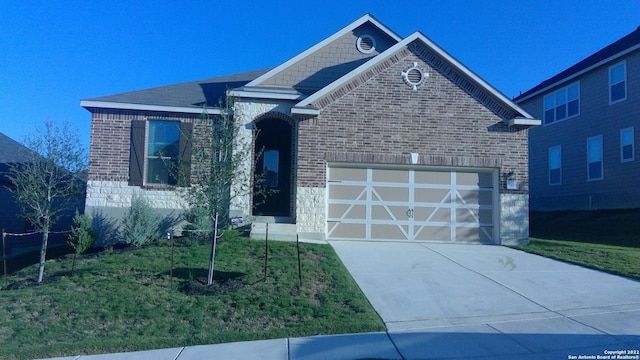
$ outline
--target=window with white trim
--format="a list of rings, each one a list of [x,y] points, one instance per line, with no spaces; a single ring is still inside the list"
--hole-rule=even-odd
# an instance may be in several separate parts
[[[621,129],[620,134],[621,158],[621,162],[628,162],[634,160],[634,128],[632,127]]]
[[[601,135],[593,137],[587,139],[587,163],[588,181],[599,180],[603,179],[603,147],[602,136]]]
[[[577,82],[570,85],[545,96],[543,101],[544,111],[544,125],[548,125],[579,115],[580,107],[580,83]]]
[[[559,145],[548,148],[549,164],[549,185],[560,185],[562,182],[562,170],[561,151],[561,147],[562,146]]]
[[[609,68],[609,94],[610,104],[613,104],[622,101],[626,100],[626,62],[622,62],[614,65]]]

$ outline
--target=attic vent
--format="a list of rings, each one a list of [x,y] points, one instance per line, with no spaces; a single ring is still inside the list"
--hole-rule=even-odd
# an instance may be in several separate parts
[[[401,72],[403,78],[407,85],[411,86],[413,90],[417,90],[417,87],[423,84],[425,80],[425,78],[429,76],[429,74],[424,72],[423,70],[418,67],[415,61],[412,66],[405,71]]]
[[[356,46],[358,50],[362,53],[367,54],[371,53],[375,50],[376,44],[375,38],[374,38],[370,35],[362,35],[357,39]]]

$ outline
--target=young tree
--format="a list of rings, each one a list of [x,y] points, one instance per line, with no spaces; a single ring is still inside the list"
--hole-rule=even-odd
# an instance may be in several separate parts
[[[253,154],[253,143],[249,141],[242,141],[240,136],[243,126],[233,118],[233,98],[227,97],[226,102],[220,104],[220,115],[208,115],[204,110],[201,123],[210,125],[206,131],[204,127],[195,126],[190,137],[190,149],[192,156],[190,167],[180,166],[174,170],[189,168],[189,173],[178,174],[181,183],[190,183],[190,186],[181,188],[181,193],[187,207],[186,212],[187,220],[193,223],[206,224],[210,226],[211,247],[207,285],[213,284],[216,247],[218,238],[222,235],[220,230],[229,225],[229,206],[233,198],[247,195],[253,189],[262,189],[263,178],[254,176],[253,165],[247,167],[247,154]],[[198,216],[205,216],[210,219],[197,219]]]
[[[93,230],[91,224],[91,218],[86,215],[79,213],[77,209],[73,218],[73,222],[71,230],[67,237],[67,242],[74,250],[71,272],[71,276],[73,276],[75,268],[77,256],[80,255],[91,248],[95,243],[97,236]]]
[[[66,122],[60,127],[52,120],[46,120],[42,126],[36,128],[36,132],[26,137],[24,145],[32,150],[27,162],[20,164],[14,164],[10,167],[9,176],[12,185],[10,189],[15,195],[16,202],[22,211],[23,216],[42,233],[42,239],[39,268],[37,281],[42,283],[49,235],[52,226],[57,223],[63,212],[73,209],[74,203],[84,190],[84,183],[75,175],[80,171],[86,168],[86,158],[85,151],[80,142],[78,134],[71,129]]]

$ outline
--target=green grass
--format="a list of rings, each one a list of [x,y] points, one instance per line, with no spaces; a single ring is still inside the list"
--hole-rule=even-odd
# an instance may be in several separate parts
[[[525,251],[568,262],[603,271],[640,280],[640,210],[636,209],[622,210],[580,211],[548,212],[530,212],[530,243],[519,248]]]
[[[570,241],[542,239],[531,238],[529,245],[519,246],[518,248],[528,252],[563,261],[607,272],[640,280],[640,248],[634,248],[619,246]]]
[[[19,359],[130,351],[247,340],[358,332],[384,331],[384,325],[329,245],[300,243],[302,266],[302,287],[299,287],[296,246],[289,242],[269,242],[269,258],[267,276],[264,280],[264,243],[236,236],[231,236],[219,243],[216,259],[216,283],[241,285],[237,288],[220,286],[215,295],[194,295],[181,290],[201,279],[206,277],[210,245],[193,240],[182,240],[175,245],[174,290],[169,288],[170,247],[167,241],[142,248],[92,254],[79,257],[74,277],[70,276],[71,257],[47,261],[45,271],[47,283],[15,289],[20,284],[28,284],[36,275],[37,265],[28,266],[9,275],[10,288],[0,292],[0,359]]]

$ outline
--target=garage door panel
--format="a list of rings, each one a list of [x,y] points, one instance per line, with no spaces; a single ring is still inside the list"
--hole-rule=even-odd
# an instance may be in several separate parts
[[[367,180],[367,170],[360,168],[343,168],[337,167],[331,169],[331,180],[336,181],[363,181],[363,182]]]
[[[329,187],[329,199],[346,200],[357,200],[362,199],[366,187],[358,185],[345,185],[342,184],[338,185]]]
[[[456,200],[457,204],[477,205],[482,204],[491,204],[493,199],[493,195],[491,191],[481,190],[458,190],[456,196]]]
[[[451,232],[449,226],[414,226],[414,236],[415,240],[422,241],[451,241]]]
[[[437,189],[419,188],[414,189],[414,201],[420,203],[441,203],[448,200],[450,196],[450,190],[446,189]]]
[[[493,187],[493,174],[486,172],[456,172],[456,184],[464,186],[477,186],[485,188],[489,188]]]
[[[456,223],[463,223],[485,225],[489,225],[493,224],[493,209],[486,209],[470,208],[462,209],[458,208],[456,211]]]
[[[393,240],[406,239],[407,237],[408,225],[384,224],[371,224],[371,240]]]
[[[408,208],[405,206],[379,206],[371,205],[371,220],[387,220],[391,221],[398,220],[406,220],[408,216],[407,217],[407,212]]]
[[[336,223],[330,230],[329,235],[331,238],[346,239],[352,239],[357,240],[366,239],[366,228],[365,224],[351,223]]]
[[[446,207],[437,208],[433,207],[415,207],[413,214],[414,220],[418,222],[442,222],[449,223],[451,219],[451,209]]]
[[[408,199],[409,193],[409,189],[405,187],[396,187],[378,186],[373,187],[373,192],[372,201],[399,201],[404,202]]]
[[[355,169],[339,168],[337,172],[330,166],[328,180],[328,239],[409,240],[478,243],[492,243],[498,220],[494,207],[497,189],[493,188],[498,179],[495,170],[466,171],[403,168],[370,168]]]
[[[377,182],[386,183],[384,182],[393,183],[400,183],[404,184],[408,183],[409,179],[409,174],[407,170],[383,169],[372,169],[372,181]]]
[[[455,230],[456,237],[455,241],[460,242],[475,243],[479,242],[488,244],[493,242],[491,237],[492,233],[492,227],[456,227],[456,232]]]
[[[451,172],[431,171],[416,171],[414,175],[414,180],[416,184],[426,184],[447,185],[451,184]]]

